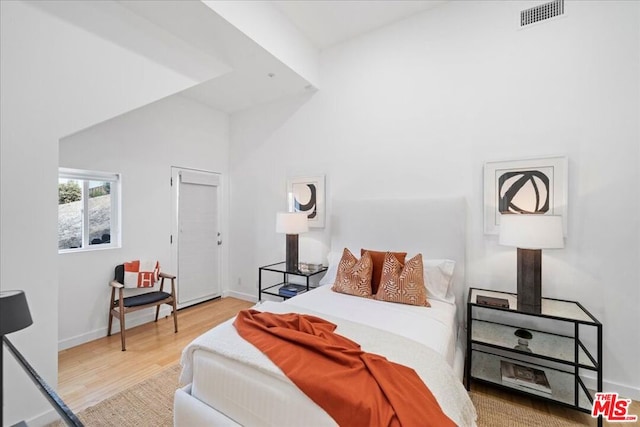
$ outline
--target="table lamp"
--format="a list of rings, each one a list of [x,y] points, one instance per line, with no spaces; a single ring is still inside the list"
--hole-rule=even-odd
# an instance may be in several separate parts
[[[76,416],[66,405],[57,394],[44,380],[26,360],[5,335],[21,330],[29,326],[33,323],[25,294],[22,290],[9,290],[7,291],[0,291],[0,334],[4,343],[24,370],[56,410],[63,420],[69,426],[74,426],[81,427],[83,425]],[[3,368],[3,358],[4,352],[0,348],[0,372]],[[4,397],[4,384],[2,384],[3,389],[2,393]]]
[[[289,271],[298,271],[298,234],[308,231],[308,221],[306,213],[286,212],[278,212],[276,219],[276,232],[286,234],[286,269]]]
[[[562,217],[554,215],[532,214],[501,214],[499,241],[501,245],[517,247],[517,307],[519,311],[541,313],[541,249],[564,248],[562,224]]]

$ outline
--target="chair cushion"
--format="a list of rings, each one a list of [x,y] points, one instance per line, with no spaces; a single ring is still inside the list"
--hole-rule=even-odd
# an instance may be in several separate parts
[[[115,275],[114,280],[118,282],[119,283],[124,285],[124,264],[121,264],[115,267]]]
[[[123,299],[123,303],[125,307],[132,307],[155,303],[156,302],[161,301],[171,296],[171,294],[164,292],[158,292],[151,292],[133,296],[127,297]]]

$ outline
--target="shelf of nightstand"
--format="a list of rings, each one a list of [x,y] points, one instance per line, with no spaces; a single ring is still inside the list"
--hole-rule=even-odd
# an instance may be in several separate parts
[[[294,281],[290,281],[290,277],[297,276],[304,279],[306,290],[298,293],[298,295],[316,288],[316,285],[312,285],[310,279],[314,276],[318,275],[327,271],[327,267],[323,266],[313,271],[301,271],[298,269],[289,270],[285,262],[279,262],[259,267],[258,280],[258,300],[262,301],[262,294],[279,297],[286,299],[291,298],[294,296],[283,295],[278,292],[283,285],[294,284]],[[278,283],[265,286],[263,286],[263,272],[282,274],[281,279]]]
[[[276,284],[275,284],[261,290],[261,293],[273,296],[281,297],[284,299],[292,298],[294,296],[283,295],[278,292],[282,286],[292,284],[288,282],[281,282]],[[317,286],[309,286],[308,290],[301,291],[296,294],[297,295],[304,293],[317,288]]]
[[[591,405],[590,399],[576,382],[573,374],[538,365],[527,363],[522,361],[480,351],[473,351],[472,356],[472,368],[471,373],[475,380],[479,380],[487,382],[503,387],[534,395],[546,399],[569,406],[574,407],[575,401],[575,388],[578,387],[578,407],[584,411],[590,411]],[[507,360],[524,366],[528,366],[543,370],[548,380],[551,387],[552,393],[547,393],[527,387],[514,385],[510,383],[503,383],[501,374],[500,365],[500,360]]]
[[[532,352],[531,353],[514,350],[522,354],[544,357],[549,360],[556,361],[562,363],[573,364],[575,355],[575,338],[533,330],[526,328],[533,336],[528,345]],[[517,343],[517,338],[514,334],[519,328],[492,322],[478,320],[474,320],[471,340],[476,343],[491,345],[500,348],[513,348]],[[578,363],[581,368],[596,370],[595,365],[582,346],[578,346]]]
[[[517,312],[524,315],[553,318],[565,321],[574,321],[587,324],[600,324],[597,320],[577,302],[547,298],[542,298],[540,313],[530,313],[517,310],[518,303],[517,300],[517,295],[505,292],[471,288],[469,296],[469,302],[473,305],[506,311]],[[504,299],[509,302],[509,308],[505,308],[493,307],[485,305],[477,304],[477,300],[478,296],[485,296]]]

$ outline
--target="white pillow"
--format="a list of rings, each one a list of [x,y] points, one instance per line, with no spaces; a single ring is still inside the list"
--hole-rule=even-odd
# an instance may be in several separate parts
[[[342,252],[336,252],[330,252],[327,257],[328,263],[328,270],[319,282],[319,285],[325,285],[330,284],[330,285],[334,284],[337,273],[339,263],[342,257]]]
[[[455,265],[455,261],[447,259],[425,259],[423,262],[425,283],[427,290],[427,297],[429,298],[451,303],[455,303],[455,295],[450,290]]]
[[[451,284],[455,265],[455,261],[447,259],[423,259],[424,277],[427,290],[427,297],[433,299],[438,300],[452,304],[455,303],[455,295],[449,289]],[[342,251],[335,251],[329,253],[327,257],[328,263],[328,270],[319,282],[319,285],[333,284],[337,275],[338,265],[342,256]]]

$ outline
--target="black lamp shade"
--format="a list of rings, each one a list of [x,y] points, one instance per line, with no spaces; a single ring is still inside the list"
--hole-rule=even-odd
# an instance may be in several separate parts
[[[5,335],[25,328],[29,326],[33,323],[26,298],[25,293],[19,290],[11,290],[7,291],[0,291],[0,335]]]
[[[3,343],[14,357],[30,378],[52,405],[64,421],[66,425],[76,427],[83,427],[83,424],[55,392],[27,361],[5,335],[25,328],[29,326],[33,323],[24,291],[18,290],[11,290],[9,291],[0,291],[0,330]],[[4,350],[0,349],[0,372],[2,370]],[[0,394],[2,401],[4,397],[4,386]],[[18,425],[25,425],[23,421]]]

